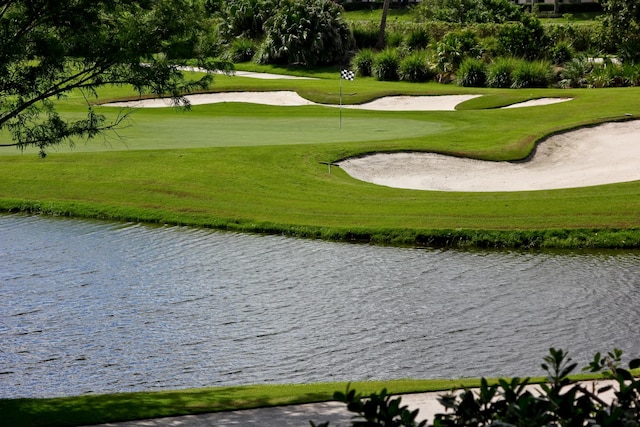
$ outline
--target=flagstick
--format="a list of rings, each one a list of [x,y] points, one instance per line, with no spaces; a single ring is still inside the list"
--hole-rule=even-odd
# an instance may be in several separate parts
[[[339,107],[340,113],[340,129],[342,129],[342,77],[340,77],[340,109]]]

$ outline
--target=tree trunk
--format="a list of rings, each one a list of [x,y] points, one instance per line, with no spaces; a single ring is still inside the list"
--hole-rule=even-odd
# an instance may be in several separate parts
[[[376,47],[379,49],[383,49],[385,46],[385,34],[387,15],[391,0],[384,0],[382,15],[379,32],[378,35],[378,39]]]

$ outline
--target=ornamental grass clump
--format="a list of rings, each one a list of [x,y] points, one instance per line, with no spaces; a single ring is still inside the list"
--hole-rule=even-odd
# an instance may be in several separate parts
[[[486,64],[481,59],[473,58],[467,58],[461,63],[457,73],[457,81],[458,85],[466,87],[484,87],[487,79]]]
[[[385,50],[377,54],[374,59],[373,68],[373,74],[378,80],[385,81],[395,81],[399,80],[399,73],[400,57],[398,53],[395,49],[385,49]]]
[[[373,75],[373,66],[375,54],[372,49],[367,48],[361,50],[356,54],[352,60],[352,68],[358,76],[365,77],[369,77]]]
[[[520,61],[515,68],[513,74],[513,79],[512,88],[518,89],[523,88],[544,88],[550,85],[552,78],[551,65],[546,61]]]
[[[488,66],[487,73],[487,86],[495,88],[510,88],[513,84],[513,73],[517,64],[517,60],[511,57],[501,57],[498,58]]]
[[[435,76],[435,72],[428,62],[427,54],[423,51],[417,51],[402,59],[399,66],[399,74],[400,80],[412,82],[424,82],[430,80]]]

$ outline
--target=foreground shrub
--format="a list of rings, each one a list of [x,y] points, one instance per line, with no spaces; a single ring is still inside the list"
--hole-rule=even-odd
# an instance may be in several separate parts
[[[474,58],[466,58],[461,64],[457,73],[457,81],[458,85],[466,87],[484,87],[487,79],[486,70],[486,65],[482,60]]]
[[[427,54],[423,51],[419,51],[411,54],[401,60],[399,67],[399,76],[400,80],[412,82],[423,82],[431,79],[434,77],[435,73],[428,61]]]
[[[373,74],[378,80],[385,81],[395,81],[399,80],[399,71],[400,57],[395,49],[386,49],[379,53],[374,57],[373,70]]]
[[[482,378],[479,390],[465,390],[458,393],[453,392],[444,394],[438,399],[446,412],[436,414],[432,426],[443,427],[472,426],[476,427],[495,426],[525,427],[622,426],[637,427],[640,423],[640,380],[633,377],[631,370],[640,368],[640,359],[630,360],[628,370],[621,367],[622,351],[615,349],[604,357],[598,352],[584,371],[603,373],[604,377],[612,380],[616,386],[606,385],[591,389],[569,378],[578,365],[562,350],[551,348],[548,356],[544,357],[542,367],[546,374],[546,382],[539,386],[539,391],[533,392],[529,387],[529,378],[500,379],[497,384],[489,385],[486,379]],[[333,399],[346,403],[348,411],[356,414],[351,425],[355,427],[422,427],[427,425],[427,421],[417,422],[418,410],[410,411],[406,405],[402,406],[401,397],[388,396],[386,389],[365,397],[348,388],[346,393],[336,392]],[[603,394],[613,389],[615,399],[608,401],[602,398]],[[328,427],[328,422],[316,426],[312,421],[313,427]]]

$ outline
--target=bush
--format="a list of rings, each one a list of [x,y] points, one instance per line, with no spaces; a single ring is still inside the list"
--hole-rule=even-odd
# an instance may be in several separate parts
[[[466,87],[484,87],[487,79],[486,70],[486,65],[482,60],[474,58],[466,58],[461,64],[457,73],[457,79],[458,85]]]
[[[488,66],[487,77],[487,86],[495,88],[510,88],[513,84],[513,73],[518,62],[512,57],[500,57]]]
[[[358,49],[375,48],[377,44],[378,34],[379,29],[377,25],[376,25],[371,22],[367,22],[366,24],[356,23],[351,25],[351,29],[354,41],[355,47]]]
[[[241,62],[246,62],[252,59],[256,52],[256,46],[254,42],[250,39],[241,37],[234,40],[231,44],[228,50],[227,55],[229,60],[236,63]]]
[[[407,35],[406,42],[407,47],[411,50],[420,50],[424,49],[428,46],[430,39],[427,29],[423,27],[418,27],[420,28],[415,28],[409,31]]]
[[[480,58],[482,54],[482,49],[475,33],[469,30],[448,33],[436,46],[438,66],[439,70],[444,73],[455,72],[463,60],[467,57],[476,58]]]
[[[401,80],[412,82],[423,82],[432,79],[435,74],[428,62],[426,53],[423,51],[419,51],[413,53],[401,60],[399,67],[399,76]]]
[[[530,15],[524,15],[521,22],[505,24],[501,29],[498,36],[498,43],[500,48],[501,54],[506,55],[520,57],[530,60],[543,57],[547,44],[547,38],[543,27],[540,21],[536,18]]]
[[[373,75],[373,69],[374,57],[375,55],[372,49],[361,49],[352,60],[352,67],[355,71],[358,76],[369,77]]]
[[[548,87],[551,81],[551,65],[545,61],[519,61],[513,72],[513,79],[512,88],[541,88]]]
[[[399,80],[399,71],[400,57],[395,49],[388,48],[374,56],[373,73],[378,80],[385,81],[395,81]]]
[[[574,58],[566,64],[560,74],[561,79],[559,83],[560,86],[566,88],[577,88],[586,86],[588,83],[587,76],[594,66],[586,59],[581,57],[579,58]]]
[[[385,33],[385,46],[390,47],[395,47],[395,48],[399,47],[403,44],[404,40],[404,34],[401,32],[397,31],[393,31],[389,32],[389,31]]]
[[[640,368],[640,359],[630,360],[627,370],[621,367],[622,351],[615,349],[603,357],[599,352],[583,371],[603,374],[604,378],[612,380],[617,386],[604,385],[598,388],[590,389],[568,378],[578,366],[563,350],[551,348],[548,356],[544,357],[542,367],[546,374],[546,382],[539,385],[539,390],[535,394],[528,388],[529,378],[500,379],[496,385],[489,385],[486,379],[482,378],[479,390],[465,390],[457,394],[453,392],[444,394],[438,399],[445,412],[435,415],[434,423],[429,426],[452,427],[525,426],[530,427],[571,426],[622,426],[637,427],[640,423],[640,381],[632,376],[631,370]],[[406,405],[402,406],[401,397],[389,396],[386,390],[365,397],[348,388],[346,393],[334,392],[334,399],[345,403],[349,411],[356,414],[351,426],[384,427],[424,427],[427,421],[417,422],[418,410],[410,411]],[[615,398],[608,402],[601,396],[613,389]],[[316,427],[330,426],[328,421]]]
[[[223,32],[232,37],[243,36],[253,39],[262,37],[264,34],[264,30],[263,26],[268,18],[273,15],[273,11],[278,9],[276,8],[277,0],[229,0],[220,6],[225,25]]]
[[[560,42],[565,42],[570,43],[575,52],[585,52],[590,50],[597,51],[605,50],[602,41],[603,37],[602,32],[602,26],[600,22],[582,23],[579,25],[549,25],[544,27],[546,36],[550,44],[556,44]]]
[[[353,40],[350,29],[342,18],[342,8],[331,0],[288,0],[280,3],[275,16],[269,18],[265,24],[266,30],[266,37],[261,48],[262,52],[259,61],[263,63],[274,63],[314,65],[334,64],[344,61],[353,45]]]
[[[609,60],[598,64],[594,64],[592,69],[587,78],[589,86],[596,88],[629,86],[630,83],[625,76],[625,70],[623,66],[612,62]]]
[[[551,50],[549,57],[553,64],[557,65],[561,65],[569,61],[573,58],[574,52],[571,44],[565,41],[558,42]]]

